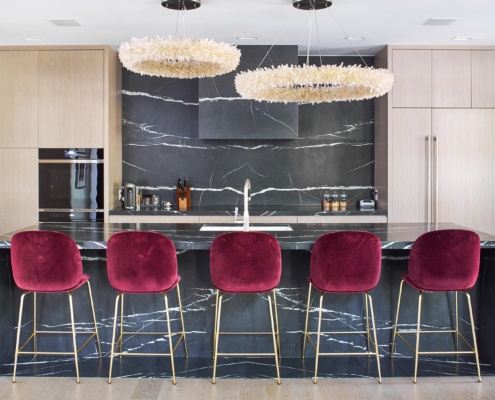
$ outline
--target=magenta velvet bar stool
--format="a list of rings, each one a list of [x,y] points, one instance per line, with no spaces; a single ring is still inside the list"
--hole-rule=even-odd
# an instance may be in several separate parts
[[[107,248],[107,272],[110,285],[120,293],[116,297],[111,352],[110,368],[108,382],[111,384],[113,360],[115,356],[170,356],[172,371],[173,384],[176,384],[174,361],[174,353],[182,339],[187,359],[188,355],[179,285],[178,265],[175,248],[170,239],[164,235],[159,233],[146,231],[127,231],[113,234],[108,241]],[[124,331],[124,322],[123,311],[125,294],[161,294],[164,299],[167,328],[167,332],[145,331],[134,332]],[[151,353],[123,352],[124,335],[158,335],[167,337],[169,344],[169,353]],[[167,293],[176,287],[181,323],[181,332],[172,332],[171,328]],[[120,301],[120,333],[116,342],[115,340],[119,303]],[[173,346],[172,339],[174,335],[180,335],[177,343]],[[120,351],[116,350],[120,345]]]
[[[74,241],[67,235],[57,232],[39,230],[19,232],[13,236],[11,243],[11,257],[13,277],[16,284],[23,292],[21,296],[17,332],[13,377],[12,382],[16,381],[17,360],[19,355],[73,355],[75,360],[76,380],[79,384],[78,353],[94,336],[96,340],[99,354],[101,358],[101,351],[93,302],[89,280],[90,276],[84,273],[79,249]],[[36,301],[37,293],[52,294],[67,293],[69,301],[71,331],[38,331],[37,326],[37,312]],[[82,331],[75,328],[72,292],[84,285],[87,284],[89,298],[95,331]],[[37,350],[37,337],[41,334],[72,334],[73,352],[46,352]],[[33,292],[33,332],[21,347],[20,343],[23,308],[25,296]],[[77,349],[76,334],[88,334],[92,335]],[[24,351],[24,347],[33,339],[33,351]]]
[[[212,282],[216,289],[216,296],[213,353],[214,365],[212,383],[215,383],[217,362],[218,356],[274,356],[277,375],[277,383],[280,384],[280,377],[278,359],[280,351],[276,297],[275,288],[279,285],[281,274],[281,252],[279,243],[272,235],[261,232],[228,232],[220,235],[213,241],[210,252],[210,270]],[[271,332],[232,332],[220,331],[221,310],[223,297],[226,293],[233,294],[255,294],[264,293],[268,300],[271,328]],[[246,334],[272,334],[274,353],[218,353],[220,335],[230,335]],[[273,292],[273,309],[270,293]],[[273,314],[275,312],[275,323]]]
[[[303,348],[303,359],[305,354],[306,339],[308,339],[316,352],[315,365],[315,371],[313,382],[317,383],[318,362],[320,356],[336,356],[375,355],[377,361],[378,379],[381,384],[381,372],[372,299],[369,293],[379,283],[381,268],[381,244],[379,238],[372,233],[361,231],[342,231],[325,234],[316,240],[312,250],[310,265],[309,288]],[[321,332],[323,303],[324,295],[329,294],[347,294],[364,293],[366,310],[366,330],[362,331],[328,332]],[[332,353],[324,353],[320,351],[320,340],[322,335],[352,334],[366,334],[368,346],[368,352]],[[317,332],[309,332],[308,327],[311,299],[311,292],[313,287],[320,292],[318,323]],[[373,338],[370,331],[368,308],[371,314]],[[317,335],[316,346],[310,335]],[[372,343],[373,351],[369,348]]]
[[[475,285],[478,277],[480,261],[480,240],[477,234],[471,231],[459,229],[450,229],[429,232],[422,235],[414,242],[410,254],[407,274],[403,274],[400,288],[391,354],[394,355],[396,337],[401,338],[415,353],[414,382],[417,382],[418,356],[422,354],[475,354],[479,382],[481,377],[470,294],[466,291]],[[421,330],[422,295],[427,292],[451,292],[455,292],[455,330]],[[398,323],[402,292],[404,282],[414,289],[419,290],[417,323],[416,330],[398,330]],[[427,333],[455,333],[455,351],[420,351],[420,335]],[[463,292],[466,296],[468,304],[473,341],[471,345],[459,330],[458,305],[458,292]],[[408,343],[402,334],[416,334],[416,342],[415,347]],[[458,351],[459,336],[471,350],[467,351]]]

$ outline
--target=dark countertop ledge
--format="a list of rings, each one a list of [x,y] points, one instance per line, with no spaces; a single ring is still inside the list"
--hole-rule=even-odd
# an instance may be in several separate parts
[[[193,250],[208,250],[214,238],[223,232],[202,232],[198,229],[204,224],[193,224],[117,223],[41,223],[21,230],[50,230],[62,232],[73,238],[81,249],[106,249],[106,243],[111,235],[118,232],[128,230],[148,230],[163,233],[171,239],[178,251]],[[409,249],[418,236],[428,231],[443,229],[463,229],[458,225],[447,223],[434,224],[414,223],[362,223],[358,224],[292,224],[293,232],[270,232],[280,243],[282,250],[305,250],[310,251],[316,239],[325,233],[344,230],[362,230],[372,232],[380,238],[382,245],[382,249],[399,250]],[[482,249],[495,249],[495,236],[483,233],[477,232],[480,237]],[[11,238],[15,232],[5,235],[0,235],[0,249],[9,249]]]
[[[323,211],[321,207],[317,206],[254,205],[253,205],[249,205],[249,214],[252,216],[333,216],[358,215],[362,216],[377,215],[387,215],[387,210],[383,209],[367,210],[361,210],[355,207],[349,207],[344,211]],[[139,216],[146,215],[169,216],[176,215],[191,216],[203,216],[207,215],[220,216],[234,216],[234,212],[235,206],[217,205],[212,206],[195,206],[186,211],[180,211],[173,209],[165,212],[157,207],[150,206],[146,207],[141,207],[140,210],[128,210],[120,208],[116,208],[109,211],[109,215],[132,215]],[[243,212],[243,205],[238,205],[240,216]]]

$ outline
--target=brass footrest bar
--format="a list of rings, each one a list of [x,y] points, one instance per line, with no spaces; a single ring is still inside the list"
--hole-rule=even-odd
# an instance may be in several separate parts
[[[272,335],[272,332],[233,332],[226,332],[222,331],[224,332],[217,332],[218,335],[256,335],[261,334],[261,335],[265,334],[268,335]]]
[[[306,342],[308,339],[316,354],[315,361],[315,370],[313,379],[313,383],[317,384],[318,364],[320,356],[369,356],[373,355],[376,357],[378,374],[378,383],[382,382],[381,376],[380,359],[376,335],[376,329],[373,310],[372,299],[368,292],[364,292],[366,313],[365,318],[365,324],[366,330],[362,331],[321,331],[323,307],[323,301],[325,292],[320,292],[318,315],[318,331],[314,332],[308,331],[309,318],[311,302],[311,292],[313,286],[311,282],[309,286],[306,314],[306,318],[303,343],[302,356],[304,359],[306,346]],[[365,336],[367,343],[368,352],[344,352],[324,353],[320,351],[321,337],[325,335],[338,335],[341,334],[357,334]],[[316,344],[309,335],[317,335],[317,340]]]
[[[170,358],[172,373],[172,381],[175,386],[176,382],[174,360],[174,354],[181,341],[184,343],[185,355],[188,359],[188,354],[182,308],[179,285],[177,283],[176,287],[178,300],[178,305],[180,316],[180,321],[182,330],[177,332],[172,332],[170,324],[170,319],[167,292],[160,293],[163,297],[165,306],[164,311],[165,312],[167,332],[155,331],[123,331],[124,319],[123,311],[124,309],[124,292],[120,292],[116,297],[115,304],[115,308],[112,337],[111,353],[108,383],[111,384],[113,361],[115,356],[123,357],[134,356],[152,356],[159,357],[166,356]],[[123,339],[125,335],[129,336],[144,335],[160,336],[168,340],[169,352],[165,353],[149,353],[127,352],[123,352]],[[116,336],[117,318],[120,307],[120,331]],[[173,342],[173,336],[181,335],[174,346]],[[120,352],[116,351],[120,346]]]
[[[255,357],[266,356],[274,356],[277,354],[275,353],[224,353],[216,352],[217,356],[251,356]]]
[[[72,335],[72,332],[68,331],[39,331],[32,333],[29,337],[18,350],[18,354],[49,354],[45,353],[35,351],[31,352],[22,352],[23,348],[33,339],[35,339],[37,334],[68,334]],[[81,346],[77,348],[77,352],[81,351],[93,338],[97,336],[95,332],[76,331],[76,336],[82,334],[89,334],[91,335]],[[51,352],[50,354],[65,354],[67,353],[61,352]],[[74,351],[68,354],[74,354]]]
[[[475,328],[470,295],[465,291],[461,291],[466,296],[469,313],[472,338],[472,345],[459,330],[458,291],[455,291],[455,329],[435,330],[421,330],[421,321],[422,299],[425,291],[419,289],[418,300],[418,306],[416,328],[415,330],[398,330],[400,310],[404,280],[401,280],[394,329],[394,333],[391,348],[391,356],[395,355],[396,345],[396,338],[398,337],[413,351],[415,359],[413,382],[416,384],[419,359],[418,355],[458,355],[463,354],[475,356],[477,369],[478,381],[481,382],[481,372],[477,347]],[[422,334],[433,334],[455,334],[455,351],[420,351],[420,338]],[[416,334],[416,343],[414,347],[401,335]],[[459,351],[459,337],[463,340],[466,345],[472,350],[469,351]]]
[[[275,358],[275,364],[277,376],[277,384],[281,383],[280,379],[279,364],[278,358],[280,354],[279,332],[278,325],[278,319],[276,307],[276,291],[272,290],[273,296],[273,308],[272,305],[272,299],[269,292],[265,292],[268,302],[271,328],[272,332],[256,331],[250,331],[246,332],[236,331],[220,331],[220,324],[222,305],[222,300],[225,293],[223,293],[217,289],[216,293],[215,316],[213,342],[213,357],[214,361],[212,383],[214,384],[216,380],[216,372],[218,356],[231,357],[266,357],[270,356]],[[272,335],[274,353],[223,353],[218,351],[219,339],[221,335]]]
[[[128,353],[124,352],[120,353],[114,352],[114,356],[157,356],[166,356],[170,357],[171,355],[171,353],[138,353],[132,352],[134,353]]]
[[[319,356],[368,356],[377,354],[374,352],[361,352],[363,353],[356,352],[352,352],[344,353],[346,352],[338,353],[325,353],[319,352]]]
[[[119,337],[117,341],[114,346],[114,355],[118,355],[121,356],[124,354],[129,355],[129,353],[119,353],[115,352],[115,350],[120,344],[122,340],[124,335],[129,335],[133,336],[133,334],[128,332],[123,332]],[[173,332],[170,336],[178,335],[179,334],[181,335],[177,342],[173,348],[173,352],[174,354],[176,350],[179,344],[180,344],[182,340],[185,340],[185,334],[181,332]],[[135,332],[136,334],[147,335],[158,335],[162,336],[167,335],[168,337],[168,333],[156,332]],[[147,355],[148,353],[144,353],[140,355]],[[170,353],[166,354],[170,356]],[[150,355],[154,355],[150,353],[149,353]],[[139,353],[135,353],[133,354],[137,354]]]
[[[90,331],[86,330],[76,330],[75,324],[72,291],[62,292],[68,295],[71,331],[52,330],[48,331],[44,330],[43,331],[37,330],[37,292],[24,292],[21,296],[17,329],[13,376],[11,381],[16,382],[17,363],[18,355],[69,355],[74,357],[76,377],[76,382],[80,383],[78,361],[78,353],[95,337],[99,355],[101,358],[101,348],[98,333],[97,323],[94,309],[94,305],[91,292],[91,287],[89,281],[86,282],[88,292],[89,304],[92,315],[94,330]],[[72,335],[72,345],[73,351],[69,352],[41,351],[37,351],[37,335]],[[33,331],[25,342],[20,346],[20,340],[24,302],[25,296],[31,293],[33,293]],[[78,347],[76,341],[77,335],[91,335],[83,344]],[[32,341],[33,343],[33,351],[24,351],[25,346]]]

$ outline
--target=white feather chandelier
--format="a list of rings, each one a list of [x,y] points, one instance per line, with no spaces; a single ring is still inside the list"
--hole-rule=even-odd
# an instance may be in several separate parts
[[[212,77],[230,72],[236,69],[239,64],[241,54],[239,49],[232,45],[207,39],[193,39],[184,37],[152,38],[133,38],[128,42],[122,43],[119,49],[119,57],[124,67],[133,72],[145,75],[173,78],[183,78],[187,79]]]
[[[195,39],[175,36],[177,37],[133,38],[127,42],[122,43],[119,49],[119,57],[124,67],[129,70],[138,74],[162,77],[191,79],[196,78],[209,78],[227,73],[236,69],[240,61],[240,50],[232,45],[207,39]],[[161,0],[162,7],[169,9],[177,10],[177,18],[180,12],[197,9],[201,6],[201,0]]]
[[[244,71],[237,74],[235,78],[235,87],[241,97],[258,101],[290,103],[288,102],[307,103],[314,103],[363,100],[381,96],[390,91],[393,85],[393,74],[385,69],[376,69],[372,67],[333,65],[325,65],[321,66],[309,65],[309,55],[310,47],[308,42],[308,52],[306,64],[302,66],[293,66],[284,65],[276,67]],[[332,1],[308,0],[293,0],[293,6],[299,9],[314,11],[332,6]],[[310,18],[310,31],[309,36],[311,36],[311,15]]]
[[[316,66],[306,64],[302,66],[290,66],[286,65],[241,72],[235,76],[235,86],[237,91],[242,97],[259,101],[276,102],[320,103],[324,102],[347,101],[368,99],[381,96],[391,90],[393,83],[393,75],[387,70],[369,67],[334,65]]]

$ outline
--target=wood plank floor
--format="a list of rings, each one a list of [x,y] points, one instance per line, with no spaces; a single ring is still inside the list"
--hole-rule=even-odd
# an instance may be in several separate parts
[[[198,400],[219,399],[232,400],[253,399],[257,400],[294,399],[302,400],[317,399],[434,399],[462,400],[471,399],[495,399],[495,376],[485,376],[480,384],[475,377],[431,377],[419,378],[417,384],[412,383],[411,378],[385,378],[381,385],[374,379],[359,378],[331,379],[319,379],[315,386],[310,379],[283,379],[281,385],[277,385],[275,380],[253,379],[219,379],[214,386],[208,379],[182,379],[174,386],[169,379],[153,379],[113,378],[111,386],[103,378],[82,378],[80,384],[76,383],[74,378],[20,377],[14,385],[9,377],[0,377],[0,399],[11,400],[43,399],[100,400],[107,399],[130,400],[154,400],[159,399],[176,400]]]

